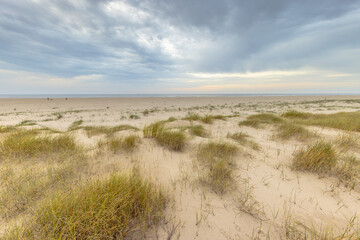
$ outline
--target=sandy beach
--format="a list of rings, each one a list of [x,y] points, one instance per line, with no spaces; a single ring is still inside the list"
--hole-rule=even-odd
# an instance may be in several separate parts
[[[331,114],[341,112],[360,112],[360,95],[343,95],[338,96],[275,96],[253,97],[190,97],[156,98],[87,98],[21,99],[0,99],[0,142],[16,131],[38,129],[40,136],[57,136],[65,134],[74,138],[77,145],[81,146],[87,159],[86,165],[77,169],[73,177],[60,188],[56,184],[44,185],[29,195],[30,200],[25,201],[20,211],[18,206],[11,215],[1,203],[0,234],[4,234],[15,225],[20,225],[29,222],[40,202],[54,191],[66,192],[85,183],[90,179],[103,178],[117,172],[126,172],[136,168],[143,176],[162,188],[168,199],[161,221],[146,231],[145,239],[303,239],[310,236],[318,240],[327,233],[334,237],[344,233],[349,234],[359,233],[360,186],[358,182],[360,175],[351,175],[351,185],[349,178],[341,178],[333,171],[318,172],[294,169],[293,162],[299,151],[320,141],[330,143],[340,160],[350,155],[355,159],[352,164],[357,166],[360,158],[359,130],[350,131],[339,128],[307,123],[303,120],[281,115],[292,110],[315,114]],[[213,188],[204,177],[208,168],[199,159],[199,147],[211,142],[231,144],[237,151],[231,158],[231,181],[226,189]],[[40,162],[2,160],[0,170],[0,194],[3,199],[10,194],[13,184],[27,170],[42,173],[31,175],[34,179],[42,177],[49,172],[49,166],[62,167],[61,162],[51,165]],[[184,145],[177,149],[151,137],[144,137],[143,129],[158,121],[169,131],[181,132],[185,137]],[[122,139],[132,135],[137,136],[138,142],[132,151],[111,151],[99,143],[115,138]],[[282,139],[278,134],[281,125],[295,123],[305,129],[308,136],[301,138],[293,135]],[[281,119],[273,122],[258,122],[254,125],[238,124],[262,112]],[[107,133],[92,133],[93,127],[111,128],[119,125],[135,127]],[[354,140],[351,147],[342,148],[339,139],[345,135]],[[202,126],[204,134],[197,134],[192,132],[193,126]],[[6,156],[4,148],[0,148],[0,155]],[[14,127],[13,131],[2,131],[7,127]],[[236,133],[241,133],[244,138],[238,140]],[[18,195],[14,194],[12,201],[16,203]],[[39,189],[44,189],[45,194],[38,194]],[[204,116],[218,116],[207,120]],[[360,235],[351,235],[351,240]]]

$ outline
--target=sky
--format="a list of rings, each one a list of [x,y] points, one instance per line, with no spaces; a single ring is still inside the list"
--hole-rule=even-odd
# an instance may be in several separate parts
[[[32,94],[63,93],[84,94],[95,93],[106,94],[217,93],[221,94],[272,93],[360,93],[360,0],[221,0],[127,0],[0,0],[0,94]]]

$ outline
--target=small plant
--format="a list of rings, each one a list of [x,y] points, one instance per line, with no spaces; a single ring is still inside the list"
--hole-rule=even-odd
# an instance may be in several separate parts
[[[236,133],[231,134],[229,133],[227,134],[227,138],[230,138],[234,140],[240,144],[244,145],[248,143],[248,139],[246,139],[250,136],[247,134],[242,132],[238,132]]]
[[[296,153],[295,157],[293,160],[292,165],[293,169],[298,170],[304,170],[312,172],[327,173],[331,171],[336,164],[337,160],[337,155],[332,145],[323,141],[320,141],[316,143],[307,147],[307,149],[302,149]]]
[[[155,138],[156,140],[159,144],[168,148],[175,151],[179,151],[183,150],[186,141],[186,137],[184,133],[180,131],[173,131],[165,130],[167,131],[163,131],[159,134],[157,134]]]
[[[358,141],[359,141],[359,137],[356,136],[352,134],[346,133],[348,134],[342,134],[338,136],[336,140],[336,144],[344,151],[351,149],[355,149],[359,148],[360,145]]]
[[[192,114],[188,114],[185,118],[184,116],[183,120],[195,121],[197,121],[201,120],[202,117],[198,114],[190,113]]]
[[[13,231],[10,231],[6,239],[113,239],[128,239],[134,231],[141,231],[143,234],[152,225],[158,222],[163,216],[166,199],[161,189],[153,184],[144,179],[137,174],[129,175],[114,175],[109,178],[102,180],[98,180],[88,183],[82,187],[74,188],[71,192],[66,194],[60,193],[50,197],[42,203],[29,223],[23,225]]]

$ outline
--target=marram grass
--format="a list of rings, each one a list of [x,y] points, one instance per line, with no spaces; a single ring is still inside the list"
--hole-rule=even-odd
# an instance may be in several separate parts
[[[33,217],[30,222],[12,230],[5,234],[5,239],[131,239],[135,233],[144,235],[149,226],[158,222],[163,216],[166,200],[164,193],[159,187],[145,180],[137,174],[124,174],[120,175],[114,175],[105,179],[89,182],[82,187],[74,188],[71,192],[55,194],[44,201],[35,212]]]

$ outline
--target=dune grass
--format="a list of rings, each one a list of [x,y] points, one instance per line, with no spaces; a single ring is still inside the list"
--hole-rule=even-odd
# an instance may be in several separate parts
[[[360,132],[360,112],[342,112],[331,114],[316,114],[306,113],[294,111],[290,111],[282,114],[282,117],[290,119],[295,123],[300,124],[334,128],[343,130]]]
[[[68,135],[59,135],[54,137],[44,136],[39,136],[36,131],[24,130],[5,136],[0,143],[0,159],[10,158],[36,157],[40,157],[52,155],[67,155],[76,153],[80,149],[76,146],[74,138]]]
[[[190,114],[187,115],[187,116],[183,118],[183,120],[196,121],[200,121],[207,124],[212,124],[214,120],[226,120],[227,116],[219,115],[213,115],[209,114],[202,116],[198,114],[194,113]]]
[[[353,134],[348,133],[345,133],[338,135],[335,142],[340,148],[343,151],[354,150],[359,149],[360,144],[359,141],[359,137]]]
[[[296,153],[292,163],[292,168],[296,170],[303,170],[312,172],[323,173],[329,173],[336,165],[338,158],[337,154],[332,144],[323,141],[319,141],[313,145],[309,145],[306,149],[302,149]]]
[[[122,138],[113,138],[108,140],[109,149],[113,152],[115,153],[120,151],[131,152],[137,147],[140,142],[140,137],[136,135],[129,135],[129,136]]]
[[[249,139],[251,137],[247,134],[242,132],[237,132],[232,134],[228,133],[226,137],[232,139],[238,143],[243,146],[247,146],[256,151],[260,150],[261,148],[259,144],[253,140]]]
[[[135,127],[130,125],[118,125],[116,126],[111,127],[105,126],[86,126],[76,128],[78,129],[83,129],[86,133],[88,137],[104,134],[108,137],[110,137],[116,133],[117,132],[127,130],[137,130],[139,129]]]
[[[279,131],[275,134],[275,137],[285,140],[292,138],[294,138],[301,141],[304,141],[310,138],[315,137],[315,134],[313,134],[307,130],[304,126],[299,125],[290,123],[289,122],[285,122],[285,123],[279,125],[277,130]]]
[[[234,167],[235,163],[233,158],[237,154],[238,150],[236,146],[228,143],[221,143],[209,142],[211,143],[203,144],[199,145],[197,152],[197,158],[200,163],[205,167],[205,171],[204,176],[201,176],[201,182],[208,186],[217,193],[222,194],[226,192],[230,187],[234,185]]]
[[[33,217],[30,222],[7,232],[4,239],[131,239],[134,234],[139,233],[143,236],[147,229],[152,225],[157,223],[163,216],[166,199],[162,189],[146,180],[137,174],[123,174],[121,175],[114,175],[105,179],[92,181],[83,186],[75,188],[70,192],[64,195],[62,192],[46,198],[35,212]]]
[[[246,120],[240,122],[239,125],[240,126],[248,126],[252,127],[257,128],[261,126],[261,124],[276,124],[284,122],[282,121],[284,120],[280,117],[273,114],[267,113],[260,113],[262,114],[257,114],[248,116]]]
[[[79,121],[75,121],[69,126],[68,130],[70,130],[70,131],[79,129],[79,126],[83,124],[83,120],[77,120]]]
[[[209,134],[202,125],[196,125],[188,127],[187,127],[192,135],[202,137],[208,137],[209,135]]]
[[[165,122],[163,121],[159,121],[154,123],[153,123],[144,127],[143,130],[143,134],[145,138],[153,138],[162,133],[165,129]]]
[[[16,126],[9,125],[5,126],[1,126],[0,124],[0,133],[6,133],[14,131],[17,129]]]
[[[166,131],[162,131],[159,135],[158,133],[155,138],[156,140],[159,144],[168,148],[171,150],[176,151],[182,151],[185,145],[186,141],[186,137],[184,133],[180,131],[174,131],[164,130]]]

